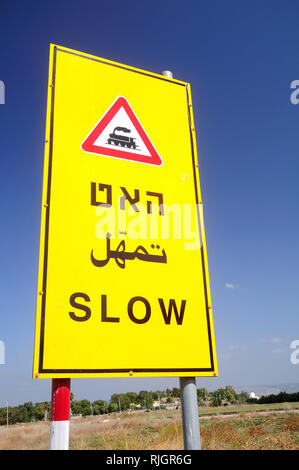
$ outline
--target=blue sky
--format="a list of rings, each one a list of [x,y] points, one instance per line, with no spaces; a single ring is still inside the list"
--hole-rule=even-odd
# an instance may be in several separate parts
[[[0,340],[5,343],[6,364],[0,366],[0,405],[50,399],[50,380],[33,381],[31,377],[34,333],[40,220],[49,43],[54,43],[157,73],[170,68],[176,78],[191,83],[196,127],[208,254],[219,373],[219,379],[198,379],[197,384],[212,389],[222,385],[272,384],[298,381],[299,366],[290,363],[290,342],[299,338],[299,271],[298,202],[299,140],[298,135],[299,107],[290,102],[290,83],[299,78],[299,35],[298,22],[299,6],[296,1],[189,1],[183,3],[176,0],[140,2],[135,0],[107,2],[89,0],[40,2],[10,0],[1,3],[0,56],[0,78],[5,84],[5,104],[0,106],[0,199],[1,215],[0,250],[1,265],[0,276]],[[146,389],[158,389],[177,386],[178,379],[79,379],[71,381],[75,398],[109,398],[113,392]]]

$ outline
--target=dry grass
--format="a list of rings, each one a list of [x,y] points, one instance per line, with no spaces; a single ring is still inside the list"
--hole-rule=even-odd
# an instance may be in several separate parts
[[[163,449],[183,449],[181,418],[180,414],[176,413],[169,414],[169,413],[154,412],[155,413],[128,414],[121,417],[117,415],[110,417],[94,419],[94,422],[87,425],[83,428],[81,425],[73,426],[71,433],[70,446],[71,449],[97,449],[140,450]]]
[[[269,415],[255,416],[241,415],[236,418],[223,420],[215,418],[202,423],[201,428],[202,445],[204,449],[223,450],[292,450],[299,449],[299,417],[293,413],[288,413],[280,414],[274,413]]]
[[[38,423],[32,423],[16,425],[10,426],[7,430],[6,426],[0,426],[0,450],[42,450],[48,448],[49,436],[49,423],[40,422]]]
[[[145,413],[98,416],[71,420],[70,429],[70,449],[81,450],[85,449],[110,450],[183,450],[181,415],[180,411],[161,411]],[[202,445],[203,449],[231,449],[236,450],[265,449],[299,449],[299,416],[293,412],[288,411],[283,413],[260,414],[254,413],[242,413],[236,417],[220,416],[200,419]],[[0,449],[48,449],[49,423],[39,422],[12,426],[8,428],[0,426]]]

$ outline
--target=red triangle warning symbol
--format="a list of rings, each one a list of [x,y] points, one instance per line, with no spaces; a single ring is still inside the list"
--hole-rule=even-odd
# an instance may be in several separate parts
[[[148,164],[161,166],[163,162],[128,102],[125,97],[119,96],[113,103],[81,144],[82,150],[86,152]]]

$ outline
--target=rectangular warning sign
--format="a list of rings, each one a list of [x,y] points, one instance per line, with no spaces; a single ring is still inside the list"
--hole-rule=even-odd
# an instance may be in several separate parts
[[[42,207],[35,346],[33,378],[81,377],[217,376],[217,369],[205,238],[190,87],[187,83],[51,44]]]

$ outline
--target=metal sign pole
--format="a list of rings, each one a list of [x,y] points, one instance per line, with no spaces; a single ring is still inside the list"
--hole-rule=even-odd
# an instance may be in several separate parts
[[[199,421],[198,406],[197,395],[196,382],[195,377],[180,377],[180,390],[181,398],[182,416],[183,428],[184,446],[185,450],[201,450],[201,445],[200,432]]]
[[[184,446],[185,450],[201,450],[200,430],[199,423],[198,405],[196,383],[195,377],[180,377],[180,390],[181,398],[182,416],[183,428]],[[169,78],[173,78],[172,72],[168,70],[160,72],[162,75]]]
[[[52,379],[51,413],[50,435],[49,450],[68,450],[69,446],[69,429],[70,407],[70,379]]]

